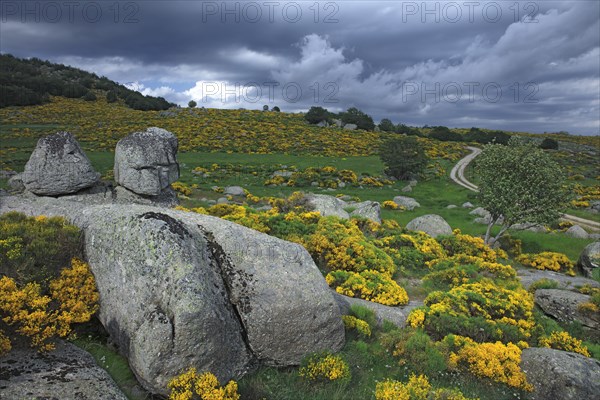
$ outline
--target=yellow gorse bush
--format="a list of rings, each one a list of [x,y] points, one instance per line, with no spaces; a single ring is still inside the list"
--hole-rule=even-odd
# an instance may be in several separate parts
[[[542,337],[539,341],[539,346],[544,347],[560,350],[578,353],[590,358],[590,354],[588,348],[582,344],[582,341],[572,337],[569,333],[565,332],[552,332],[548,337]]]
[[[520,367],[522,349],[513,343],[502,344],[502,342],[488,343],[478,343],[467,337],[453,336],[453,344],[459,348],[459,350],[450,354],[449,359],[449,368],[458,368],[463,366],[476,376],[488,378],[494,381],[504,383],[510,386],[530,391],[532,390],[532,386],[527,383],[525,374]]]
[[[96,290],[95,281],[87,264],[77,259],[73,259],[70,267],[62,270],[60,276],[50,282],[50,296],[42,295],[40,285],[34,282],[28,283],[20,289],[14,280],[5,276],[0,279],[0,315],[4,323],[11,326],[16,326],[16,332],[31,339],[31,345],[41,351],[48,351],[54,348],[51,338],[56,336],[65,337],[71,333],[73,323],[87,322],[97,310],[98,294]],[[5,343],[2,348],[8,348]],[[3,339],[4,344],[8,339]]]
[[[375,393],[375,400],[468,400],[460,391],[453,389],[433,389],[428,379],[425,375],[411,375],[407,383],[403,383],[398,381],[389,379],[377,383]]]
[[[350,315],[342,315],[342,319],[346,328],[349,329],[355,329],[361,336],[366,337],[370,337],[372,332],[370,327],[368,323],[363,320]]]
[[[226,385],[221,387],[218,380],[215,375],[209,372],[198,374],[195,368],[191,368],[179,375],[175,377],[168,383],[168,387],[171,391],[169,396],[169,400],[191,400],[195,399],[206,400],[239,400],[240,396],[238,393],[238,386],[236,382],[232,380]]]
[[[350,379],[350,370],[348,365],[341,356],[327,353],[322,354],[317,354],[309,357],[304,366],[300,368],[299,375],[302,377],[312,381],[325,381],[346,380]]]
[[[571,276],[575,276],[574,264],[567,256],[561,253],[553,252],[544,252],[536,254],[523,254],[516,259],[525,266],[541,270],[549,270],[559,272],[563,272]]]

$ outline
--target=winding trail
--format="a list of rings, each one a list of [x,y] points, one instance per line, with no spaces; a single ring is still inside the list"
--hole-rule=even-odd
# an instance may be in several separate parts
[[[464,175],[464,172],[469,163],[481,153],[481,149],[470,146],[466,148],[472,152],[457,162],[457,163],[452,169],[450,173],[450,177],[455,183],[472,191],[478,191],[478,187],[474,184],[466,179]],[[567,214],[563,214],[561,219],[567,221],[577,224],[595,232],[600,232],[600,222],[590,220]]]

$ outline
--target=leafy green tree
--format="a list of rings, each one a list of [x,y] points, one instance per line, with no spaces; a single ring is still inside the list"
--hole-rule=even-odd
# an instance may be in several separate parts
[[[194,108],[198,105],[197,104],[194,100],[190,100],[188,103],[188,107],[190,108]]]
[[[340,113],[340,118],[344,124],[355,124],[360,129],[371,131],[374,130],[375,126],[372,117],[365,113],[355,107],[351,107],[346,112]]]
[[[412,135],[407,137],[399,137],[388,139],[382,143],[379,154],[382,161],[386,167],[386,174],[393,176],[399,179],[403,179],[421,173],[424,169],[428,160],[423,147]]]
[[[386,132],[392,132],[395,130],[395,126],[392,122],[392,121],[386,118],[384,120],[383,118],[379,124],[379,126],[380,130]]]
[[[542,149],[547,149],[558,150],[559,146],[559,142],[554,139],[550,138],[545,138],[541,143],[539,147]]]
[[[111,90],[107,92],[106,99],[108,103],[113,103],[117,101],[118,100],[116,92],[112,90]]]
[[[442,141],[463,141],[463,136],[458,133],[451,131],[448,127],[442,126],[438,126],[433,128],[431,132],[429,133],[429,137]]]
[[[97,100],[97,98],[95,94],[91,91],[88,91],[83,97],[84,100],[87,101],[93,101]]]
[[[331,116],[330,112],[326,109],[322,107],[316,106],[312,106],[309,110],[304,116],[305,120],[312,124],[317,124],[323,121],[328,121]]]
[[[485,242],[491,244],[498,240],[507,230],[511,226],[518,223],[537,224],[550,224],[558,219],[569,198],[563,187],[564,181],[564,175],[559,165],[540,149],[531,143],[524,143],[515,137],[510,140],[507,146],[496,144],[488,144],[477,159],[476,166],[476,173],[480,179],[479,192],[478,196],[480,204],[491,214],[485,237]],[[498,221],[503,221],[500,230],[494,238],[490,237],[492,228]]]
[[[281,111],[279,107],[277,106],[273,106],[275,107],[272,107],[271,111],[275,112],[279,112]]]

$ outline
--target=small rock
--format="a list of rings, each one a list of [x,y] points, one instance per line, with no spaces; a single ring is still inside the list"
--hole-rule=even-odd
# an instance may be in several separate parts
[[[379,203],[374,201],[367,201],[359,203],[347,203],[348,207],[353,207],[355,208],[350,214],[351,217],[355,216],[369,219],[377,223],[381,223],[381,218],[380,214],[381,208]]]
[[[216,204],[229,204],[229,200],[227,198],[223,197],[217,199]]]
[[[405,186],[405,187],[401,189],[401,191],[406,193],[411,192],[412,192],[412,188],[414,188],[410,185],[409,185]]]
[[[453,204],[448,205],[446,208],[449,209],[454,209],[458,208],[458,206]]]
[[[357,125],[355,124],[345,124],[343,127],[344,130],[355,130],[357,129]]]
[[[243,188],[239,186],[229,186],[224,189],[224,194],[228,195],[237,196],[245,196],[246,194]]]
[[[393,198],[393,200],[398,206],[402,206],[408,210],[413,210],[418,207],[420,207],[420,204],[414,199],[409,197],[401,196],[397,196]]]
[[[547,314],[561,322],[567,323],[578,322],[585,327],[596,331],[600,331],[600,315],[595,314],[582,313],[579,309],[579,305],[590,301],[591,297],[587,295],[570,291],[558,289],[540,289],[535,292],[535,303]]]
[[[441,216],[433,214],[430,214],[415,218],[406,225],[406,229],[414,231],[421,231],[435,238],[436,237],[450,235],[452,234],[452,229],[450,226]]]
[[[571,237],[583,239],[587,239],[588,238],[588,234],[581,226],[577,225],[574,225],[568,229],[565,233],[566,235]]]
[[[10,186],[11,191],[18,193],[24,192],[25,188],[22,178],[22,174],[17,174],[9,178],[8,182],[9,188]]]
[[[416,180],[410,180],[409,183],[410,186],[415,187],[417,185],[418,181]]]
[[[469,215],[472,215],[484,218],[489,218],[491,215],[488,211],[481,207],[477,207],[479,208],[476,208],[470,212],[469,211]]]
[[[466,202],[462,204],[462,207],[465,208],[473,208],[474,206],[473,204],[469,202]]]

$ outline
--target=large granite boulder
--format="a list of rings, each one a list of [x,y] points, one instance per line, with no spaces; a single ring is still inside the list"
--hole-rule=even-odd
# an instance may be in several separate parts
[[[84,230],[86,254],[100,293],[99,318],[120,350],[129,358],[130,365],[141,384],[149,391],[165,395],[167,382],[182,369],[193,366],[200,370],[210,370],[222,381],[241,377],[257,362],[268,365],[297,365],[307,353],[323,350],[338,351],[344,344],[344,329],[338,307],[322,275],[304,248],[297,244],[284,241],[218,218],[199,214],[141,205],[113,205],[87,206],[81,203],[49,198],[26,198],[8,196],[0,204],[0,212],[19,211],[34,215],[63,215]]]
[[[420,204],[414,199],[409,197],[403,196],[397,196],[393,198],[393,200],[397,205],[405,208],[405,209],[410,211],[415,209],[416,208],[420,207]]]
[[[153,127],[141,132],[135,132],[121,139],[117,144],[115,151],[114,175],[116,183],[140,195],[157,196],[179,178],[179,167],[176,157],[178,146],[177,138],[170,132],[160,128]]]
[[[568,352],[547,348],[527,348],[522,351],[521,360],[521,368],[525,372],[528,382],[535,388],[531,395],[531,400],[584,400],[600,400],[600,362],[595,359],[586,357],[576,353]]]
[[[580,255],[577,265],[582,274],[590,278],[591,278],[594,271],[600,268],[600,241],[596,241],[586,246]]]
[[[0,399],[50,399],[73,400],[127,400],[127,398],[119,389],[108,373],[96,364],[93,358],[90,354],[74,345],[64,341],[58,341],[55,351],[42,355],[32,348],[14,348],[6,355],[0,358]]]
[[[450,226],[441,216],[433,214],[428,214],[416,218],[412,220],[406,225],[406,229],[414,231],[421,231],[435,238],[442,236],[452,235],[452,229]]]
[[[576,322],[580,323],[584,328],[588,328],[596,331],[600,331],[600,314],[596,313],[585,313],[580,310],[579,306],[584,303],[590,302],[591,297],[587,295],[566,290],[556,289],[540,289],[535,291],[535,303],[547,314],[561,322],[567,323]]]
[[[100,174],[95,171],[87,157],[72,134],[68,132],[59,132],[40,139],[29,159],[21,176],[24,187],[29,191],[37,195],[54,196],[73,193],[94,185],[99,181]]]

